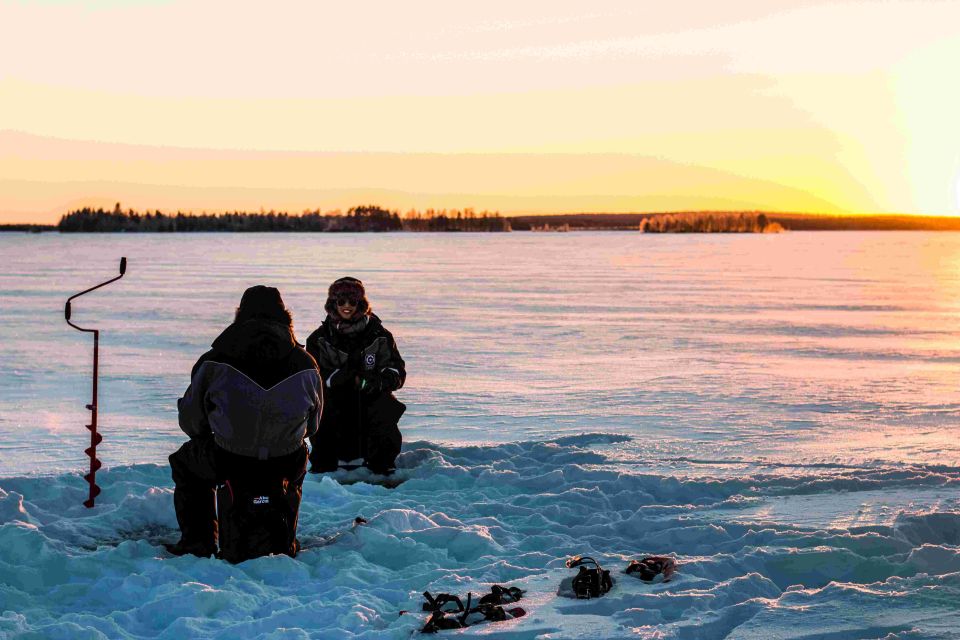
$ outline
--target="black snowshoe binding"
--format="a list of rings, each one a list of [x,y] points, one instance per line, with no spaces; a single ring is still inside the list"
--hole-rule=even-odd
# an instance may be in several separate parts
[[[592,557],[575,556],[567,560],[566,566],[570,568],[580,567],[577,575],[573,577],[571,586],[575,597],[579,599],[589,599],[602,596],[612,589],[613,583],[608,570],[604,570]],[[593,568],[587,568],[587,564],[593,565]]]
[[[456,629],[460,629],[466,626],[461,619],[461,616],[449,615],[441,611],[436,611],[430,616],[420,633],[429,634],[444,630]]]
[[[486,622],[498,622],[521,617],[527,612],[518,607],[506,611],[501,605],[515,602],[521,598],[524,592],[518,588],[494,585],[490,593],[482,597],[476,607],[471,607],[472,593],[468,593],[465,607],[458,596],[447,594],[438,594],[435,598],[427,592],[423,593],[427,601],[423,605],[422,610],[433,612],[420,633],[433,633],[443,630],[464,628]]]
[[[626,574],[635,576],[646,582],[652,582],[658,575],[662,574],[664,583],[669,581],[676,570],[677,565],[676,561],[672,558],[664,556],[648,556],[639,561],[635,560],[631,560],[625,571]]]
[[[434,597],[428,592],[423,593],[426,601],[422,606],[423,612],[450,612],[461,613],[465,610],[462,602],[458,596],[444,593],[439,594]],[[455,608],[451,606],[455,604]]]
[[[491,593],[480,598],[479,603],[482,605],[488,604],[499,605],[514,603],[520,600],[525,592],[516,587],[505,587],[498,585],[491,586]]]

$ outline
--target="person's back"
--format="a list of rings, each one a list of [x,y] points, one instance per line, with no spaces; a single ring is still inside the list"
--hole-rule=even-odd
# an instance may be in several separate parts
[[[202,356],[194,368],[190,387],[178,404],[181,428],[193,438],[211,431],[217,445],[232,453],[263,459],[285,455],[301,447],[306,435],[304,418],[317,402],[310,397],[318,395],[319,377],[314,361],[293,339],[289,328],[262,318],[252,318],[231,325],[213,342],[212,349]]]
[[[291,319],[276,289],[257,286],[246,290],[233,323],[225,329],[193,367],[190,386],[178,403],[180,427],[191,439],[169,458],[175,485],[174,501],[181,530],[181,541],[168,547],[175,554],[209,555],[216,551],[218,522],[213,490],[220,484],[229,488],[229,495],[236,497],[230,478],[243,478],[252,491],[261,491],[259,483],[249,481],[262,479],[265,487],[277,476],[275,484],[283,486],[282,494],[272,499],[283,501],[289,544],[285,552],[296,554],[295,532],[306,459],[305,439],[316,432],[323,404],[321,383],[315,362],[294,340]],[[270,504],[270,494],[253,496],[252,504]]]

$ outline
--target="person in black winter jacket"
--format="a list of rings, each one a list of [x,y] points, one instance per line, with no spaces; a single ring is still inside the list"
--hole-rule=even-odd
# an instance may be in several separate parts
[[[337,470],[340,461],[364,460],[364,464],[374,472],[384,474],[392,472],[403,441],[397,424],[406,407],[391,393],[402,387],[406,378],[405,365],[392,335],[372,311],[362,281],[345,276],[330,285],[325,306],[327,316],[319,328],[308,337],[305,348],[316,361],[323,379],[327,397],[327,405],[318,434],[310,439],[312,446],[310,457],[312,473]]]
[[[284,551],[296,555],[296,523],[307,459],[306,439],[317,431],[323,407],[323,389],[315,361],[294,339],[292,320],[276,288],[255,285],[244,292],[233,323],[221,333],[192,369],[190,385],[178,403],[179,425],[191,439],[169,457],[174,483],[174,504],[181,531],[181,541],[166,548],[176,555],[208,556],[216,552],[218,533],[215,488],[227,479],[278,473],[283,480],[289,548]]]

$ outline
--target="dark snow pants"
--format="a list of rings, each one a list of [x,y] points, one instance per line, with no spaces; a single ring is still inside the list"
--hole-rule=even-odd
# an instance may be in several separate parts
[[[174,505],[181,532],[181,546],[204,555],[217,552],[218,524],[216,508],[216,488],[232,477],[263,479],[280,478],[290,482],[286,496],[291,540],[295,537],[303,481],[306,471],[307,451],[305,446],[289,455],[263,460],[232,454],[215,444],[213,436],[191,439],[168,457],[174,482]]]
[[[402,446],[402,436],[398,427],[398,423],[406,408],[392,393],[383,393],[371,399],[353,394],[338,398],[328,398],[318,433],[310,439],[312,447],[310,461],[315,471],[331,471],[337,468],[339,460],[347,461],[363,458],[367,467],[378,474],[393,469]]]

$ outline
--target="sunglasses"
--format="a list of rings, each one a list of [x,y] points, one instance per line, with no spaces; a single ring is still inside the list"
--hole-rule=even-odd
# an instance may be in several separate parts
[[[355,307],[359,305],[359,299],[354,297],[340,297],[336,299],[336,304],[339,306],[347,306],[347,305]]]

